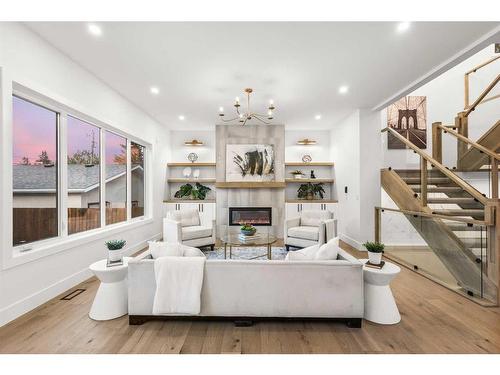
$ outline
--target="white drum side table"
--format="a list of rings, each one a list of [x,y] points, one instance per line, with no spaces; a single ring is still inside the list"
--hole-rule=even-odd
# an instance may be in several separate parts
[[[392,280],[401,270],[398,266],[392,263],[386,262],[381,270],[363,266],[364,286],[364,318],[369,321],[376,323],[389,325],[398,323],[402,320],[389,285]],[[369,259],[360,259],[361,263],[366,263]]]
[[[94,320],[108,320],[120,317],[128,313],[128,285],[127,281],[128,267],[128,261],[131,257],[124,257],[123,261],[123,265],[106,268],[107,259],[101,260],[91,264],[89,268],[101,282],[93,302],[91,309],[89,313],[89,317]]]

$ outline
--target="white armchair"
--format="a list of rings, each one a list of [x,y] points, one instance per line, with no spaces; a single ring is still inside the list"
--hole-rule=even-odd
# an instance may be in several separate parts
[[[285,220],[284,237],[284,241],[287,252],[291,247],[302,248],[318,244],[320,246],[336,236],[336,221],[330,211],[308,210],[301,211],[300,217]]]
[[[215,230],[215,220],[212,220],[211,226],[202,225],[199,213],[197,209],[187,209],[179,211],[169,211],[163,221],[163,241],[170,243],[181,243],[185,245],[199,248],[209,246],[213,251],[216,239]]]

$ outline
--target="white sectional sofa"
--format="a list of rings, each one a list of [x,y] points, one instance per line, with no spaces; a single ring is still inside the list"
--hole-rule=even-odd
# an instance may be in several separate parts
[[[331,319],[342,320],[352,327],[360,327],[364,311],[362,263],[341,249],[337,260],[319,261],[315,260],[301,261],[237,260],[207,260],[205,264],[203,285],[201,295],[201,311],[199,315],[184,316],[184,318],[231,319],[238,323],[249,323],[255,320],[270,319]],[[129,324],[141,324],[148,320],[163,318],[169,319],[182,318],[177,315],[153,315],[152,311],[156,286],[154,267],[154,261],[147,252],[142,255],[129,261],[128,266],[129,300]]]

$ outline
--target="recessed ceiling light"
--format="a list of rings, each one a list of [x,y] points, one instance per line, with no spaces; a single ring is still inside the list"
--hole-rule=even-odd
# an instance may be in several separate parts
[[[315,117],[315,120],[320,120],[321,118],[321,114],[316,114],[318,115],[315,115],[314,119]]]
[[[348,92],[349,88],[348,86],[344,85],[342,86],[340,86],[338,91],[339,91],[340,94],[346,94]]]
[[[101,27],[95,24],[88,24],[87,28],[89,33],[95,36],[101,36],[102,32],[102,31]]]
[[[178,119],[182,121],[185,120],[185,116],[184,115],[180,115],[179,114]]]
[[[402,22],[398,23],[396,30],[400,33],[404,32],[408,30],[410,26],[410,22]]]
[[[155,86],[151,87],[150,88],[150,92],[155,95],[158,95],[160,91],[158,87],[153,87]]]

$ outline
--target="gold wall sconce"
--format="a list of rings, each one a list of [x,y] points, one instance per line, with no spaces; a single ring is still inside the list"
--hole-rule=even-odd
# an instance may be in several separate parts
[[[187,146],[200,146],[204,144],[203,142],[196,139],[192,139],[194,140],[186,141],[183,143]]]
[[[298,145],[314,145],[318,143],[314,140],[308,139],[309,138],[305,138],[298,141],[297,142]]]

